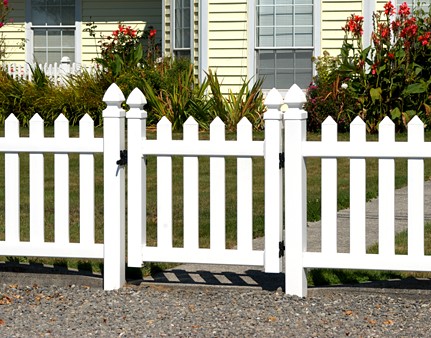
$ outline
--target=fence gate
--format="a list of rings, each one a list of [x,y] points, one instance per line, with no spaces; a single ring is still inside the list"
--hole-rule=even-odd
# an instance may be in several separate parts
[[[198,125],[191,116],[183,126],[183,140],[172,140],[171,124],[164,116],[157,125],[157,139],[151,140],[146,139],[146,112],[142,109],[147,100],[139,90],[135,89],[130,95],[127,101],[130,109],[127,113],[128,173],[128,265],[132,267],[141,267],[144,262],[163,262],[246,265],[265,266],[265,272],[281,272],[280,249],[282,245],[282,167],[280,157],[282,145],[282,128],[281,113],[277,110],[282,100],[281,96],[276,98],[277,104],[267,106],[269,110],[265,114],[265,141],[253,140],[251,123],[245,118],[238,124],[236,140],[225,140],[225,126],[218,117],[211,123],[209,140],[199,140]],[[264,171],[265,245],[264,250],[253,250],[253,183],[252,162],[255,157],[264,157]],[[237,157],[237,248],[226,248],[225,242],[226,236],[226,192],[225,157]],[[204,157],[209,157],[210,231],[210,246],[202,249],[199,245],[199,162]],[[183,174],[183,247],[173,246],[173,207],[172,203],[173,181],[173,156],[182,158]],[[149,156],[151,161],[157,161],[157,240],[154,244],[147,241],[147,186],[146,182],[147,160]]]

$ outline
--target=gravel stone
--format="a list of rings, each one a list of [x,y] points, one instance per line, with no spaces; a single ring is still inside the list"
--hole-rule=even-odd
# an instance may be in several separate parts
[[[431,336],[431,301],[429,290],[423,293],[415,291],[382,289],[378,292],[364,288],[339,288],[313,289],[307,298],[287,296],[282,291],[264,291],[260,289],[168,286],[152,285],[129,285],[117,291],[104,291],[99,288],[72,285],[67,287],[49,286],[30,286],[1,284],[0,289],[0,337],[36,337],[45,336],[66,337],[70,336],[127,337],[325,337],[386,337],[390,336],[409,337]]]

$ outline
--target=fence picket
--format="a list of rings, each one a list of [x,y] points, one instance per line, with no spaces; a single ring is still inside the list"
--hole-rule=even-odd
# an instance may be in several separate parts
[[[11,243],[17,243],[20,239],[20,161],[18,153],[7,153],[5,156],[5,240]],[[14,114],[10,114],[8,118],[5,121],[5,138],[10,142],[16,141],[19,137],[19,122]]]
[[[424,176],[424,159],[408,159],[408,255],[419,257],[425,255],[424,246],[424,184],[423,180]],[[424,125],[416,115],[408,124],[408,142],[411,147],[424,148]]]
[[[54,209],[55,239],[56,243],[69,243],[69,154],[54,154],[54,187],[55,205]],[[66,143],[69,136],[69,122],[62,113],[55,121],[54,126],[55,139],[60,143]]]
[[[237,244],[238,250],[246,252],[252,250],[252,244],[253,236],[252,232],[253,228],[253,192],[252,185],[253,181],[252,168],[252,158],[238,158],[237,161]],[[252,141],[252,126],[247,118],[243,117],[237,126],[237,139],[239,143],[244,143]]]
[[[321,160],[321,225],[321,234],[322,242],[321,251],[325,253],[337,253],[337,158],[326,158]],[[329,148],[337,142],[337,124],[329,115],[322,124],[322,144],[325,144]]]
[[[350,253],[355,254],[366,254],[366,160],[365,159],[351,159],[350,162]],[[364,122],[358,115],[350,125],[350,140],[352,148],[361,147],[366,143],[366,127]]]
[[[379,159],[379,181],[378,185],[379,191],[379,254],[386,255],[394,255],[395,251],[395,226],[394,221],[395,209],[395,178],[394,174],[395,170],[395,163],[394,159]],[[395,147],[395,127],[393,122],[386,116],[379,125],[379,143],[384,144],[387,148],[391,148]]]
[[[79,154],[79,177],[80,187],[79,191],[80,199],[80,243],[85,244],[93,244],[95,241],[95,229],[94,214],[95,208],[94,206],[95,200],[94,155],[92,154]],[[80,139],[89,141],[94,139],[94,122],[88,114],[85,114],[81,119],[79,123],[79,135]]]
[[[225,249],[225,212],[225,157],[211,157],[210,160],[210,248],[213,249],[220,250]],[[216,117],[210,125],[210,141],[216,142],[225,141],[225,125],[219,117]]]
[[[44,155],[41,153],[31,153],[29,156],[29,162],[30,198],[30,241],[34,243],[40,243],[44,242]],[[44,138],[44,122],[39,114],[35,114],[30,121],[30,137],[32,143],[36,143]]]
[[[158,247],[167,248],[172,248],[173,244],[172,207],[172,156],[158,156],[157,159],[157,233],[157,243]],[[171,122],[164,116],[157,125],[157,140],[162,142],[172,140]]]
[[[184,202],[183,206],[184,210],[184,248],[191,249],[198,249],[199,245],[199,166],[198,157],[185,157],[183,165],[183,184]],[[189,117],[184,125],[184,133],[183,138],[188,147],[192,147],[198,140],[198,124],[193,117]]]

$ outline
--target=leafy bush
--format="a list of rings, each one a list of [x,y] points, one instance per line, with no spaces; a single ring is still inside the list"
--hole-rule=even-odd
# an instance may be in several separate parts
[[[322,68],[317,67],[317,77],[308,90],[308,100],[306,107],[312,120],[321,120],[320,114],[337,115],[338,119],[349,123],[356,116],[361,116],[365,121],[369,132],[376,132],[378,123],[388,114],[394,122],[398,131],[404,130],[412,117],[418,115],[429,127],[431,111],[430,93],[431,75],[431,28],[430,9],[426,12],[419,6],[412,11],[405,2],[397,9],[388,1],[383,10],[373,14],[374,27],[370,47],[362,47],[363,17],[351,14],[343,28],[345,35],[340,54],[331,65],[322,63]],[[330,72],[331,88],[325,79]],[[323,59],[317,59],[317,66]],[[346,90],[342,90],[343,83]]]
[[[6,24],[12,20],[8,18],[10,13],[12,9],[9,5],[9,0],[0,0],[0,29],[6,25]],[[5,39],[3,33],[1,33],[0,36],[0,60],[1,60],[5,57],[6,53],[6,44]]]

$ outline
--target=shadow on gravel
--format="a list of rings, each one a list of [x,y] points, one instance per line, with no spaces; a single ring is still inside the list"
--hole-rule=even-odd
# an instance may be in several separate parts
[[[35,285],[47,285],[68,286],[72,285],[87,286],[101,288],[103,287],[103,279],[101,274],[93,273],[84,267],[83,269],[75,270],[69,269],[63,266],[55,265],[53,266],[34,263],[0,262],[0,283],[6,284]]]
[[[230,271],[213,272],[204,270],[188,271],[181,269],[171,269],[171,270],[160,272],[150,277],[130,282],[134,284],[157,284],[180,285],[210,286],[229,287],[243,287],[258,288],[269,291],[284,290],[284,274],[280,273],[272,274],[267,273],[257,270],[247,270],[243,273],[239,273]]]

